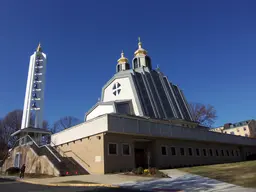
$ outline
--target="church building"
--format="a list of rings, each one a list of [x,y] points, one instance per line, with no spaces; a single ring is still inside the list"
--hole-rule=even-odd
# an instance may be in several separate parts
[[[51,140],[49,145],[39,146],[31,136],[25,134],[29,139],[13,148],[9,158],[5,161],[4,166],[5,169],[13,165],[14,160],[18,165],[25,163],[31,167],[27,169],[30,173],[38,171],[42,173],[55,175],[76,174],[103,174],[130,170],[138,167],[149,168],[147,167],[168,168],[244,161],[251,154],[256,154],[256,139],[225,134],[210,131],[193,120],[189,106],[183,92],[178,86],[174,84],[161,72],[159,68],[153,70],[151,59],[139,40],[138,47],[130,64],[123,51],[117,62],[116,68],[116,72],[110,80],[102,87],[101,98],[85,115],[84,122],[72,127],[51,135]],[[20,155],[19,161],[15,159],[18,152]],[[27,133],[28,127],[22,130]]]
[[[145,168],[150,167],[167,168],[230,162],[243,161],[249,153],[256,153],[256,140],[240,137],[211,132],[194,122],[186,99],[181,89],[176,85],[170,82],[166,76],[158,69],[153,69],[151,59],[146,50],[142,48],[142,44],[139,39],[138,48],[134,53],[134,57],[131,66],[123,51],[117,62],[116,68],[116,72],[112,78],[103,86],[101,98],[85,115],[85,122],[55,134],[51,137],[55,147],[67,155],[72,157],[78,161],[89,173],[108,173],[129,170],[140,166]]]

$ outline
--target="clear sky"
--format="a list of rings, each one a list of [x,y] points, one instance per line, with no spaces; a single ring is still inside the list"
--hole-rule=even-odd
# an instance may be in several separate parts
[[[162,70],[174,84],[178,84],[183,90],[188,101],[214,105],[217,111],[218,117],[215,127],[225,123],[255,118],[256,100],[256,23],[255,1],[239,0],[212,0],[178,0],[174,1],[134,0],[125,1],[115,0],[90,0],[78,0],[74,1],[52,0],[37,1],[33,0],[1,0],[0,5],[0,81],[1,85],[0,100],[0,117],[15,109],[22,109],[24,100],[28,69],[29,57],[35,50],[39,41],[48,57],[45,100],[45,118],[51,123],[63,116],[70,115],[83,119],[85,112],[95,104],[100,96],[102,86],[114,75],[116,64],[122,48],[130,62],[137,47],[137,37],[140,36],[144,47],[152,59],[153,67],[159,65]]]

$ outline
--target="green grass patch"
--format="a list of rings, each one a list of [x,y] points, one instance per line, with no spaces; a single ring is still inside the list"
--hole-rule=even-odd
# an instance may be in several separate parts
[[[200,166],[187,168],[183,168],[179,169],[179,170],[187,172],[198,175],[207,177],[221,181],[222,181],[246,187],[256,188],[256,161],[245,161],[247,162],[242,162],[225,164],[221,164],[204,166]]]

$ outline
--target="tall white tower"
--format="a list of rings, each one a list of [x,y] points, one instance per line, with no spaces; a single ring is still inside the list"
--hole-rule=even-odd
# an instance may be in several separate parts
[[[24,104],[23,112],[22,123],[21,129],[27,128],[31,126],[37,128],[42,128],[43,119],[44,99],[45,78],[46,66],[46,54],[43,53],[42,50],[40,43],[39,44],[37,48],[37,49],[34,53],[30,58],[29,70],[28,73],[26,90]],[[33,126],[30,121],[31,119],[31,113],[34,112],[35,122]]]

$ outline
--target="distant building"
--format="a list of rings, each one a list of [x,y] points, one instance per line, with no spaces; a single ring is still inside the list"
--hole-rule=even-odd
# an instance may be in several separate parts
[[[233,123],[228,123],[223,126],[211,129],[211,131],[216,132],[228,134],[234,135],[247,137],[256,138],[256,122],[253,118],[252,120],[242,121],[237,123],[231,124]]]

